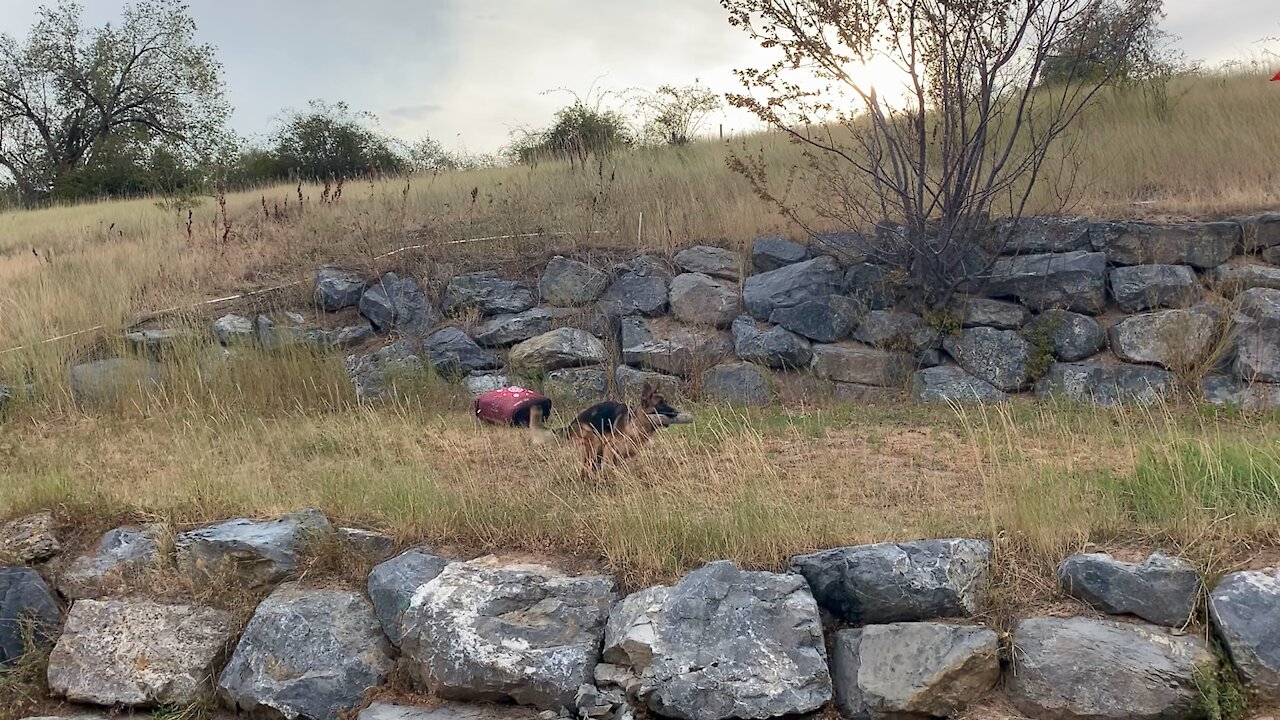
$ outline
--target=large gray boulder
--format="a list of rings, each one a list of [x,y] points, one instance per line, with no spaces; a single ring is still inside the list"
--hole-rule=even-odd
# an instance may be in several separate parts
[[[997,633],[984,627],[958,626],[930,622],[877,625],[837,632],[832,657],[832,674],[837,706],[842,717],[874,720],[906,718],[953,717],[970,705],[982,700],[1000,678],[999,646]]]
[[[39,563],[50,559],[61,553],[61,545],[56,534],[55,522],[52,513],[45,511],[15,519],[0,525],[0,560],[12,560],[25,565]]]
[[[1225,575],[1209,595],[1210,616],[1215,629],[1242,680],[1266,703],[1280,703],[1280,625],[1276,622],[1280,613],[1280,572],[1270,570],[1237,572]]]
[[[164,379],[164,367],[153,361],[135,358],[112,358],[76,365],[69,369],[69,378],[72,395],[77,404],[88,405],[116,402],[134,393],[158,390]]]
[[[1223,330],[1223,315],[1211,306],[1200,305],[1185,309],[1156,311],[1130,316],[1112,326],[1109,335],[1111,349],[1123,360],[1131,363],[1156,365],[1169,369],[1194,367],[1208,358],[1213,351]]]
[[[815,342],[834,343],[848,338],[864,314],[863,307],[850,298],[838,295],[828,295],[803,302],[793,306],[774,310],[769,319],[773,323]]]
[[[925,404],[938,403],[950,404],[999,403],[1008,401],[1010,397],[988,382],[969,374],[963,368],[954,366],[939,366],[918,371],[914,375],[913,391],[916,398]]]
[[[1110,285],[1112,296],[1120,309],[1127,313],[1164,308],[1185,308],[1194,304],[1202,294],[1199,281],[1194,269],[1185,265],[1137,265],[1113,268],[1110,272]]]
[[[573,315],[575,311],[561,308],[535,308],[520,313],[497,315],[487,319],[475,329],[474,338],[478,344],[488,347],[506,347],[552,331],[554,322],[566,320]]]
[[[438,375],[448,378],[456,378],[475,372],[483,372],[503,368],[503,361],[496,355],[480,347],[475,341],[459,328],[449,327],[434,333],[424,340],[423,345],[428,362]]]
[[[627,274],[618,278],[605,292],[598,302],[607,313],[616,316],[642,315],[648,317],[662,315],[667,311],[669,295],[667,280],[659,276]]]
[[[759,365],[748,362],[719,364],[704,373],[701,386],[703,394],[707,399],[739,405],[767,405],[772,398],[770,373]]]
[[[454,315],[467,310],[473,310],[485,316],[520,313],[533,307],[535,303],[532,291],[522,283],[502,278],[494,271],[480,271],[457,276],[451,279],[446,288],[442,301],[444,314]]]
[[[741,316],[732,323],[734,351],[738,358],[777,369],[795,369],[808,367],[813,357],[812,346],[806,339],[779,326],[771,325],[762,330],[753,319],[747,316]]]
[[[943,344],[946,350],[967,372],[1005,392],[1019,391],[1029,387],[1033,381],[1029,371],[1033,348],[1017,331],[997,329],[986,327],[963,329],[957,336],[946,337]]]
[[[1243,317],[1272,329],[1280,329],[1280,289],[1254,288],[1241,293],[1236,299],[1239,306],[1240,313]]]
[[[1280,289],[1280,268],[1269,265],[1244,263],[1223,266],[1216,269],[1210,274],[1213,285],[1226,297],[1231,298],[1251,288]]]
[[[837,382],[882,387],[903,387],[914,365],[911,356],[904,353],[846,344],[821,344],[813,346],[812,372],[819,378]]]
[[[1161,368],[1093,362],[1054,363],[1043,378],[1037,382],[1035,390],[1038,397],[1060,397],[1077,402],[1111,406],[1124,404],[1151,405],[1176,392],[1176,376]]]
[[[671,262],[660,256],[652,254],[642,254],[614,264],[611,271],[617,276],[632,275],[646,277],[659,277],[669,280],[677,274]]]
[[[421,341],[410,338],[405,338],[380,348],[372,353],[347,356],[344,361],[356,391],[357,398],[361,401],[379,399],[394,394],[398,381],[412,381],[413,377],[425,371],[426,365],[422,358],[424,351],[421,347]]]
[[[700,245],[684,249],[674,256],[675,263],[686,272],[706,275],[711,277],[735,281],[740,278],[740,258],[737,253],[718,247]]]
[[[1014,626],[1012,643],[1017,652],[1014,670],[1005,682],[1009,696],[1019,710],[1030,717],[1048,720],[1163,720],[1201,717],[1196,705],[1199,695],[1196,679],[1200,669],[1213,666],[1214,659],[1203,639],[1192,635],[1178,635],[1159,627],[1088,619],[1043,617],[1021,620]]]
[[[578,307],[588,305],[598,299],[609,284],[609,275],[603,271],[589,266],[581,262],[556,255],[547,265],[538,284],[538,294],[542,301],[550,305],[562,307]]]
[[[672,314],[679,320],[686,323],[707,325],[726,329],[741,312],[738,289],[702,273],[685,273],[675,277],[670,283],[670,306]]]
[[[436,577],[452,561],[418,549],[411,549],[376,566],[370,573],[367,580],[367,591],[378,619],[386,635],[393,645],[399,647],[403,629],[403,618],[417,589]]]
[[[990,270],[990,277],[986,286],[988,295],[999,298],[1006,297],[1019,300],[1033,310],[1040,311],[1057,308],[1095,315],[1102,313],[1106,307],[1106,282],[1107,258],[1103,253],[1075,251],[1071,252],[1027,255],[996,259]]]
[[[212,323],[212,331],[218,343],[222,345],[229,345],[248,342],[256,338],[257,332],[254,322],[247,318],[236,314],[225,314]]]
[[[657,715],[685,720],[761,719],[815,712],[831,699],[832,694],[818,609],[803,579],[793,575],[745,571],[723,560],[694,571],[673,586],[652,588],[628,597],[611,611],[604,644],[605,660],[628,669],[637,680],[633,693]]]
[[[1036,316],[1025,326],[1023,334],[1038,350],[1043,343],[1056,359],[1066,362],[1075,362],[1095,355],[1107,345],[1107,331],[1095,318],[1078,313],[1057,309],[1046,311]]]
[[[62,618],[58,603],[50,588],[35,570],[25,567],[0,567],[0,670],[16,663],[32,648],[27,647],[28,639],[40,644],[47,644],[55,636]]]
[[[1019,255],[1069,252],[1089,249],[1091,220],[1083,217],[1030,216],[1015,219],[1007,218],[996,221],[984,241],[984,247],[990,252],[1002,255]]]
[[[492,558],[451,565],[416,591],[404,616],[403,659],[417,685],[440,697],[455,700],[509,700],[551,711],[574,707],[579,686],[592,683],[609,609],[616,599],[613,580],[605,576],[569,577],[536,565],[500,566]]]
[[[985,298],[969,297],[957,302],[962,328],[989,327],[1000,330],[1016,330],[1024,326],[1031,316],[1026,307],[1018,303]]]
[[[311,539],[333,532],[332,527],[322,513],[315,509],[286,515],[276,520],[260,521],[237,519],[179,534],[174,541],[178,568],[189,577],[199,581],[228,574],[245,587],[253,588],[270,585],[280,581],[296,570],[306,543]]]
[[[360,314],[368,320],[376,331],[384,333],[396,330],[407,336],[420,338],[425,336],[441,319],[439,314],[426,295],[417,279],[412,277],[402,278],[389,271],[365,290],[358,305]]]
[[[513,368],[541,373],[563,368],[601,364],[607,359],[606,350],[602,342],[590,333],[574,328],[564,327],[556,329],[520,343],[512,348],[508,357]]]
[[[1163,264],[1167,265],[1184,264],[1203,269],[1213,268],[1223,264],[1234,254],[1242,239],[1241,226],[1234,222],[1214,222],[1171,225],[1159,225],[1147,223],[1095,223],[1091,229],[1091,245],[1095,251],[1104,252],[1111,263],[1117,265]]]
[[[279,715],[288,719],[335,720],[358,705],[368,691],[380,685],[394,666],[392,651],[368,601],[358,593],[335,590],[313,590],[287,583],[276,590],[256,608],[217,684],[218,693],[229,708],[252,715]]]
[[[796,264],[810,259],[810,252],[806,246],[780,237],[760,237],[753,242],[752,253],[752,262],[755,272],[760,273],[772,271],[788,265]]]
[[[50,655],[47,676],[51,693],[73,702],[112,706],[152,707],[166,705],[187,706],[212,697],[212,677],[228,643],[234,638],[231,614],[213,608],[185,605],[162,605],[146,600],[79,600],[72,606],[61,636]]]
[[[1111,614],[1131,614],[1155,624],[1178,627],[1190,622],[1199,595],[1200,577],[1194,567],[1180,559],[1153,552],[1142,564],[1121,562],[1104,553],[1071,555],[1058,566],[1058,578],[1065,593]]]
[[[1280,247],[1280,214],[1266,214],[1236,218],[1242,229],[1242,237],[1241,252],[1247,254],[1262,251],[1274,247]]]
[[[1249,383],[1280,383],[1280,330],[1260,323],[1242,328],[1236,341],[1236,355],[1234,363],[1234,370],[1237,377]]]
[[[638,398],[642,392],[644,385],[648,384],[671,401],[681,394],[681,379],[671,375],[638,369],[627,365],[619,365],[615,371],[615,387],[620,397],[627,399]]]
[[[322,266],[316,270],[313,291],[313,297],[316,305],[323,311],[334,312],[358,305],[365,288],[364,278],[354,272],[332,266]]]
[[[538,720],[539,714],[535,710],[520,706],[447,702],[433,703],[429,706],[410,706],[375,702],[359,713],[356,720]]]
[[[621,318],[621,350],[623,362],[633,366],[687,378],[694,377],[719,362],[732,352],[733,348],[727,333],[703,327],[684,326],[662,321],[648,321],[635,317]]]
[[[892,311],[870,311],[863,316],[852,335],[855,340],[878,348],[918,354],[941,347],[943,338],[937,329],[929,326],[920,316],[913,313]]]
[[[58,589],[63,596],[72,599],[96,598],[115,590],[129,588],[138,574],[156,563],[161,557],[159,540],[162,528],[153,526],[145,528],[125,527],[113,529],[102,536],[94,554],[79,557],[64,570],[58,579]]]
[[[752,276],[745,280],[742,290],[743,305],[748,313],[759,320],[768,320],[775,310],[800,304],[806,301],[840,293],[843,282],[843,271],[833,258],[822,256],[816,258]]]
[[[833,549],[792,557],[791,569],[805,577],[821,607],[839,619],[853,623],[868,624],[917,621],[949,617],[967,617],[976,613],[984,597],[992,556],[991,545],[985,541],[969,539],[946,539],[897,543],[886,543]]]
[[[870,310],[886,310],[892,308],[904,293],[903,281],[905,277],[882,265],[870,263],[859,263],[846,268],[842,287],[844,294]]]
[[[584,405],[594,403],[607,398],[609,384],[607,371],[600,367],[582,367],[580,368],[565,368],[551,371],[544,378],[542,388],[544,394],[555,399]]]

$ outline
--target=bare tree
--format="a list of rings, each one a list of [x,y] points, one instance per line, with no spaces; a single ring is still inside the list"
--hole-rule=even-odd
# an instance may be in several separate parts
[[[638,104],[645,121],[640,135],[650,144],[680,146],[689,144],[698,135],[707,119],[722,107],[722,97],[695,81],[693,85],[679,87],[666,84],[651,92],[638,92]]]
[[[1054,84],[1042,83],[1046,62],[1061,41],[1080,28],[1096,25],[1098,14],[1112,5],[1101,0],[721,0],[733,24],[782,56],[769,67],[737,71],[747,91],[729,97],[730,104],[748,110],[804,147],[809,172],[819,192],[806,209],[769,177],[763,157],[736,155],[729,162],[752,182],[757,192],[813,234],[808,216],[862,231],[882,254],[908,268],[920,303],[935,307],[947,303],[958,287],[988,267],[991,259],[979,250],[1003,242],[990,234],[993,213],[1020,219],[1036,186],[1050,169],[1053,149],[1099,91],[1122,67],[1090,58],[1077,69],[1059,65]],[[1121,45],[1141,36],[1160,11],[1162,0],[1125,0],[1110,20]],[[887,63],[900,75],[899,92],[866,80],[867,63]],[[1129,57],[1121,46],[1113,56]]]
[[[0,166],[11,174],[26,204],[45,197],[61,181],[85,165],[103,140],[125,132],[199,156],[208,153],[220,142],[229,110],[223,98],[221,72],[212,47],[194,42],[195,23],[179,0],[143,0],[126,6],[120,26],[84,28],[80,3],[64,0],[55,8],[41,7],[25,43],[0,35]]]

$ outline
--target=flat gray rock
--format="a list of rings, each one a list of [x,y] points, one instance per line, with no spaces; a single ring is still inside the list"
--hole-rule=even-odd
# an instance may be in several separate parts
[[[109,706],[152,707],[166,705],[186,706],[212,698],[214,669],[233,637],[232,619],[228,612],[192,605],[162,605],[146,600],[79,600],[72,606],[62,633],[49,658],[47,677],[51,694],[75,702]]]
[[[470,395],[475,397],[491,391],[503,389],[511,385],[510,377],[501,373],[475,373],[468,376],[463,382],[464,386]]]
[[[277,714],[289,719],[335,720],[358,705],[368,691],[380,685],[394,666],[392,651],[368,601],[358,593],[333,590],[309,590],[291,583],[279,587],[259,606],[243,632],[229,663],[218,678],[217,691],[229,708],[254,715]]]
[[[809,300],[790,307],[776,309],[770,316],[769,321],[815,342],[834,343],[848,338],[865,314],[860,304],[849,298],[838,295],[830,295]]]
[[[360,314],[368,320],[376,331],[383,333],[397,330],[409,337],[424,338],[434,326],[440,322],[440,315],[425,294],[418,280],[412,277],[400,277],[394,273],[387,273],[368,286],[362,295],[358,306]]]
[[[1185,308],[1194,304],[1201,297],[1201,287],[1195,271],[1187,265],[1137,265],[1112,269],[1109,274],[1111,293],[1116,303],[1124,312],[1131,313],[1164,308]]]
[[[621,318],[620,332],[622,360],[626,364],[663,373],[687,378],[696,376],[718,363],[732,352],[732,346],[727,333],[703,326],[686,326],[657,321],[649,321],[636,317]]]
[[[707,399],[738,405],[766,405],[772,400],[771,379],[770,373],[759,365],[747,362],[739,362],[718,365],[705,372],[702,379],[702,392]]]
[[[1089,316],[1064,310],[1046,310],[1035,317],[1024,328],[1023,336],[1035,345],[1044,342],[1055,358],[1064,362],[1076,362],[1095,355],[1105,347],[1107,342],[1107,331],[1098,321]]]
[[[1083,217],[1029,216],[1015,219],[1001,219],[993,224],[992,231],[984,241],[984,247],[990,252],[1002,255],[1019,255],[1068,252],[1089,249],[1091,220]]]
[[[726,329],[740,313],[739,293],[737,288],[707,275],[698,273],[685,273],[675,277],[670,283],[670,309],[675,318],[685,323],[707,325]]]
[[[1256,322],[1241,327],[1236,342],[1236,355],[1234,363],[1235,376],[1248,383],[1280,383],[1280,328]]]
[[[323,514],[315,509],[286,515],[276,520],[260,521],[237,519],[179,534],[174,541],[178,568],[193,579],[201,580],[227,573],[248,587],[261,587],[279,582],[296,570],[306,542],[313,537],[330,533],[334,530]]]
[[[754,240],[752,248],[752,262],[755,272],[760,273],[772,271],[788,265],[796,264],[810,259],[810,254],[807,246],[779,237],[762,237]]]
[[[387,559],[394,553],[396,546],[396,538],[389,534],[363,528],[341,527],[337,529],[338,538],[348,548],[367,557],[380,561]]]
[[[1131,614],[1155,624],[1178,627],[1190,622],[1199,596],[1200,578],[1195,568],[1183,560],[1154,553],[1141,564],[1120,562],[1103,552],[1070,556],[1058,566],[1058,579],[1065,593],[1111,614]]]
[[[539,297],[547,304],[560,307],[578,307],[588,305],[600,297],[609,284],[609,275],[603,271],[589,266],[584,263],[561,256],[555,256],[547,265],[537,287]]]
[[[1010,330],[998,330],[988,327],[976,327],[962,330],[958,335],[945,338],[943,344],[947,352],[963,368],[972,375],[992,385],[1002,392],[1013,392],[1025,389],[1031,386],[1033,379],[1030,374],[1030,364],[1033,348],[1018,332]]]
[[[916,398],[925,404],[938,403],[949,404],[1000,403],[1009,401],[1009,396],[986,381],[971,375],[962,368],[954,366],[940,366],[917,371],[914,376],[913,391]]]
[[[1100,314],[1106,309],[1107,256],[1098,252],[1073,251],[1075,252],[1037,254],[997,259],[990,270],[986,293],[992,297],[1017,299],[1033,310],[1064,309],[1094,315]]]
[[[735,281],[739,280],[741,262],[738,254],[729,250],[717,247],[700,245],[684,249],[674,256],[675,263],[688,273],[700,273],[711,277]]]
[[[380,348],[372,353],[347,356],[344,362],[356,391],[357,398],[362,401],[381,399],[394,395],[400,382],[405,381],[411,384],[416,377],[420,377],[427,367],[423,358],[425,352],[419,339],[405,338]]]
[[[51,512],[41,512],[31,515],[22,517],[0,525],[0,559],[10,559],[21,564],[36,564],[50,559],[61,553],[61,546],[56,534],[54,517]]]
[[[1015,706],[1030,717],[1046,720],[1157,720],[1200,717],[1196,706],[1199,695],[1196,682],[1197,669],[1215,662],[1204,641],[1192,635],[1179,636],[1158,627],[1078,618],[1035,618],[1018,621],[1013,628],[1013,644],[1017,654],[1014,670],[1006,680],[1006,689]]]
[[[844,294],[869,310],[887,310],[893,307],[905,293],[905,275],[879,264],[867,263],[853,264],[846,269],[842,286]]]
[[[740,359],[778,369],[796,369],[808,367],[813,358],[813,350],[808,340],[779,326],[771,325],[761,329],[753,319],[747,316],[739,316],[731,326],[735,353]]]
[[[607,371],[600,367],[584,367],[580,368],[567,368],[550,371],[543,380],[543,393],[554,399],[585,405],[591,404],[605,399],[608,393],[609,380]]]
[[[415,592],[405,616],[401,648],[409,672],[420,687],[444,699],[485,701],[510,700],[549,711],[574,706],[579,686],[591,683],[600,652],[608,610],[616,599],[613,581],[607,577],[567,577],[545,567],[530,565],[502,566],[491,558],[450,565]]]
[[[403,629],[403,617],[417,589],[439,575],[452,561],[418,549],[411,549],[394,558],[381,563],[372,570],[367,581],[367,591],[381,626],[392,644],[399,647]]]
[[[852,623],[869,624],[917,621],[949,617],[967,617],[976,613],[983,599],[990,569],[992,551],[989,542],[970,539],[947,539],[896,543],[886,543],[833,549],[792,557],[790,569],[806,578],[818,603],[836,617]]]
[[[1157,311],[1130,316],[1112,326],[1109,333],[1110,346],[1117,356],[1127,362],[1138,364],[1152,364],[1169,369],[1194,367],[1208,358],[1221,334],[1225,317],[1214,308],[1204,304],[1186,309]]]
[[[61,611],[56,598],[41,576],[35,570],[25,567],[2,567],[0,571],[0,670],[16,663],[32,648],[27,647],[28,631],[34,634],[29,638],[40,644],[51,643],[62,621]]]
[[[797,305],[805,301],[839,293],[844,280],[844,272],[832,257],[822,256],[816,258],[752,276],[745,280],[742,290],[743,305],[748,313],[759,320],[768,320],[774,310]]]
[[[358,305],[365,288],[364,278],[354,272],[331,266],[323,266],[316,270],[313,292],[314,301],[319,308],[326,312],[333,312]]]
[[[439,376],[450,378],[457,378],[471,373],[495,370],[503,368],[503,360],[496,355],[482,348],[460,328],[445,328],[427,337],[423,344],[427,361]]]
[[[1169,265],[1184,264],[1203,269],[1218,267],[1232,257],[1241,242],[1242,234],[1240,225],[1234,222],[1212,222],[1163,225],[1144,223],[1095,223],[1091,229],[1091,244],[1094,250],[1104,252],[1111,263],[1117,265],[1163,264]]]
[[[909,717],[953,717],[970,705],[980,701],[994,688],[1000,677],[999,646],[997,633],[984,627],[946,625],[941,623],[923,622],[877,625],[837,632],[832,661],[832,677],[835,688],[836,705],[843,717],[876,720]]]
[[[1242,241],[1240,250],[1244,254],[1259,252],[1274,247],[1280,247],[1280,214],[1266,214],[1236,218],[1242,229]]]
[[[1019,330],[1030,318],[1030,313],[1025,306],[1014,302],[974,297],[961,300],[957,302],[963,328],[988,327],[1000,330]]]
[[[573,315],[574,311],[561,308],[534,308],[521,313],[497,315],[487,319],[475,329],[474,338],[478,344],[488,347],[503,347],[524,341],[551,331],[556,321],[564,321]]]
[[[115,590],[120,590],[130,586],[138,574],[158,561],[161,557],[159,539],[163,529],[154,526],[146,528],[122,527],[107,532],[100,540],[95,553],[77,558],[58,578],[58,587],[61,594],[68,599],[96,598]]]
[[[899,387],[904,386],[914,364],[909,354],[848,344],[813,345],[812,373],[820,378],[837,382],[882,387]]]
[[[1280,621],[1280,572],[1270,570],[1238,572],[1225,575],[1209,595],[1209,609],[1213,624],[1242,680],[1267,703],[1280,703]]]
[[[532,308],[535,303],[533,292],[522,283],[502,278],[495,271],[480,271],[454,277],[448,283],[442,301],[444,314],[454,315],[470,309],[485,316],[520,313]]]
[[[1255,288],[1280,289],[1280,268],[1271,265],[1252,263],[1225,265],[1214,270],[1210,275],[1213,286],[1230,299],[1247,290]]]
[[[892,311],[873,311],[862,316],[852,335],[853,339],[878,348],[918,354],[925,351],[942,347],[943,339],[941,335],[935,328],[929,327],[921,317],[913,313]]]
[[[611,611],[604,644],[605,660],[630,671],[638,699],[657,715],[685,720],[725,720],[729,718],[769,718],[814,712],[830,701],[832,693],[818,609],[803,579],[794,575],[744,571],[723,560],[694,571],[673,586],[646,589],[629,597]]]
[[[105,404],[119,401],[133,393],[153,391],[160,387],[165,377],[164,367],[153,361],[134,358],[111,358],[72,366],[69,371],[69,380],[73,397],[77,403],[82,405]]]
[[[1218,375],[1209,375],[1204,378],[1202,385],[1203,399],[1209,404],[1221,407],[1228,407],[1247,412],[1267,411],[1280,408],[1280,384],[1270,383],[1247,383],[1234,376]]]
[[[606,349],[599,339],[585,331],[574,328],[565,327],[556,329],[520,343],[512,348],[508,357],[513,368],[537,372],[547,372],[558,369],[603,364],[607,358]]]
[[[619,395],[626,399],[638,399],[646,383],[665,396],[670,401],[681,395],[681,381],[678,377],[657,372],[641,370],[627,365],[619,365],[615,371],[615,384]]]
[[[519,706],[446,702],[438,703],[428,707],[409,706],[375,702],[359,713],[356,720],[537,720],[540,716],[535,710]]]
[[[215,320],[211,327],[216,340],[223,345],[229,345],[251,341],[255,338],[257,334],[253,321],[236,314],[227,314]]]
[[[1092,403],[1104,406],[1130,404],[1145,406],[1154,404],[1176,392],[1176,377],[1170,372],[1161,368],[1119,364],[1106,364],[1095,362],[1055,363],[1049,369],[1045,377],[1036,383],[1035,393],[1039,397],[1058,397],[1082,403]]]
[[[620,277],[611,285],[599,299],[599,304],[612,314],[617,316],[640,315],[648,317],[661,315],[667,312],[669,295],[667,279],[657,276],[628,274]]]

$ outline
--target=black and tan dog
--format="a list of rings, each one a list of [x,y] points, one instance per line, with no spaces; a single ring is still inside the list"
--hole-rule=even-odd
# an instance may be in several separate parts
[[[616,463],[634,454],[659,430],[675,425],[692,423],[694,418],[690,414],[680,412],[668,404],[664,396],[646,383],[643,387],[639,406],[633,408],[619,402],[605,401],[593,405],[582,412],[566,427],[552,433],[543,428],[540,408],[533,408],[530,418],[530,428],[539,438],[552,436],[572,441],[582,454],[583,462],[582,473],[584,477],[599,471],[609,462]]]

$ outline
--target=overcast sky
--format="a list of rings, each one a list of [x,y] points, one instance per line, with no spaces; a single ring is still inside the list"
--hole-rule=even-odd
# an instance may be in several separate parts
[[[379,115],[383,129],[410,140],[429,134],[450,148],[490,152],[506,142],[513,127],[545,125],[569,96],[540,94],[553,88],[567,88],[584,95],[592,84],[608,90],[691,83],[696,77],[719,92],[736,90],[732,69],[759,63],[763,55],[740,31],[730,27],[716,0],[188,0],[202,40],[218,46],[237,131],[252,136],[266,133],[283,108],[301,108],[311,99],[338,100]],[[1280,0],[1166,0],[1168,31],[1181,37],[1181,46],[1190,58],[1213,63],[1261,54],[1260,38],[1280,34]],[[51,0],[0,0],[0,32],[22,36],[33,20],[35,9]],[[86,22],[98,24],[117,17],[122,0],[87,0]],[[747,127],[744,116],[717,118],[731,131]]]

